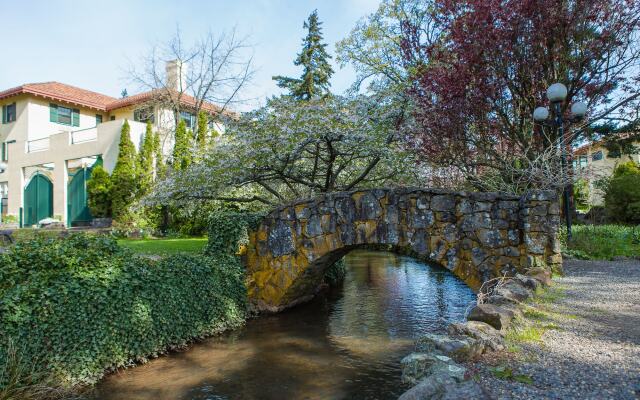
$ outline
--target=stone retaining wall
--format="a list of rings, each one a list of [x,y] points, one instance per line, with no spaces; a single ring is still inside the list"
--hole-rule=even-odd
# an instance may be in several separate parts
[[[246,259],[250,300],[260,310],[277,311],[310,298],[316,291],[322,279],[325,269],[352,249],[366,245],[387,246],[400,252],[408,253],[448,269],[474,289],[479,288],[484,281],[505,274],[512,275],[531,267],[560,268],[562,262],[557,233],[560,218],[556,192],[533,192],[521,197],[495,193],[454,192],[432,189],[372,189],[358,191],[333,193],[314,199],[302,201],[279,208],[268,214],[258,228],[250,234],[250,242],[246,250]]]

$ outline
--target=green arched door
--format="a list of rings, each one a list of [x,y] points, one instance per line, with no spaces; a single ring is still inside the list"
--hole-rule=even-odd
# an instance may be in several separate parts
[[[86,185],[91,173],[91,168],[80,168],[74,175],[70,176],[70,180],[68,186],[68,221],[71,226],[87,225],[91,222],[92,218],[87,201],[87,194]]]
[[[37,172],[26,187],[24,191],[24,224],[27,226],[35,225],[42,219],[53,217],[53,184],[44,174]]]

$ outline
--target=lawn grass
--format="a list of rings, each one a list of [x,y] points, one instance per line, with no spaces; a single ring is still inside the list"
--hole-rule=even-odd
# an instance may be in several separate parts
[[[198,237],[194,238],[183,238],[161,239],[122,239],[118,240],[118,244],[123,247],[128,248],[139,254],[150,255],[169,255],[183,253],[197,253],[203,250],[207,243],[207,237]]]
[[[575,225],[572,230],[573,238],[565,247],[566,254],[579,258],[609,260],[617,256],[631,257],[640,255],[640,226],[635,227],[631,226],[617,225]]]

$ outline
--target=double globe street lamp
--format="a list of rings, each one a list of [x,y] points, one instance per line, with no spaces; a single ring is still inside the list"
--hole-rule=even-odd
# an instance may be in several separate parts
[[[569,181],[569,176],[567,154],[567,147],[571,145],[572,137],[569,135],[565,136],[565,132],[562,108],[562,104],[566,99],[568,92],[566,86],[561,83],[554,83],[548,88],[546,93],[548,99],[552,105],[553,109],[554,118],[550,125],[555,127],[558,131],[558,138],[560,139],[562,172],[566,180],[564,183],[563,198],[564,212],[567,230],[567,240],[572,240],[570,203],[572,186]],[[585,117],[587,110],[587,104],[579,101],[572,104],[570,109],[571,113],[571,117],[570,122],[577,122]],[[538,107],[534,110],[533,117],[535,122],[542,124],[548,120],[551,112],[545,107]]]

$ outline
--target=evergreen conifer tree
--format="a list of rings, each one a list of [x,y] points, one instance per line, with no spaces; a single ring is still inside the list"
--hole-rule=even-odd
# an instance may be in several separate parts
[[[153,178],[154,166],[153,162],[155,142],[155,136],[152,130],[152,126],[150,121],[147,122],[146,130],[137,160],[137,169],[138,195],[142,196],[148,193],[153,183]]]
[[[109,175],[102,165],[95,165],[92,169],[90,177],[87,183],[88,206],[93,217],[98,218],[106,218],[111,217],[111,212],[112,204],[111,197],[112,183]]]
[[[206,152],[207,140],[208,135],[209,131],[208,127],[209,117],[206,112],[200,111],[198,115],[197,123],[196,142],[196,153],[200,161]]]
[[[112,187],[112,213],[114,218],[119,221],[124,221],[129,214],[129,208],[135,199],[137,191],[136,174],[136,149],[130,137],[130,126],[126,119],[122,127],[117,161],[111,177]]]
[[[166,165],[163,154],[161,140],[159,131],[154,134],[154,147],[155,175],[156,181],[165,177],[166,173]]]
[[[174,170],[179,171],[187,169],[191,162],[192,153],[191,152],[190,138],[191,134],[186,130],[186,124],[184,120],[180,120],[175,131],[175,140],[173,152],[173,163],[172,165]]]
[[[274,76],[272,79],[276,81],[278,86],[289,90],[291,96],[299,100],[308,100],[313,98],[326,96],[329,92],[330,83],[329,79],[334,72],[328,60],[332,58],[326,51],[326,44],[322,42],[323,38],[321,28],[321,23],[318,19],[317,10],[314,10],[302,27],[308,30],[308,34],[303,40],[303,47],[301,52],[293,63],[297,66],[303,66],[303,71],[302,75],[299,79],[281,76]]]

